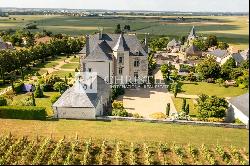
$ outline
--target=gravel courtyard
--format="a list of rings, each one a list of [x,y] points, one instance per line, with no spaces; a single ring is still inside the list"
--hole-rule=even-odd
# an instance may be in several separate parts
[[[131,113],[138,113],[138,114],[143,116],[144,117],[150,117],[151,113],[161,112],[165,114],[167,103],[170,103],[171,111],[170,109],[170,114],[176,112],[171,96],[167,91],[167,89],[163,87],[160,87],[152,89],[147,88],[127,89],[126,88],[125,93],[124,95],[119,97],[118,99],[119,101],[123,101],[124,106],[127,111]],[[155,78],[161,80],[163,80],[162,75],[160,70],[158,70],[155,74]]]

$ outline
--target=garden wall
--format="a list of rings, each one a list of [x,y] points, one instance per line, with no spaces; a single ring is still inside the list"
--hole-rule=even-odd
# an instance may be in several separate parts
[[[95,119],[100,120],[112,120],[129,121],[142,122],[159,123],[173,124],[190,125],[208,126],[218,127],[233,128],[238,128],[245,129],[247,128],[246,125],[241,124],[227,123],[211,122],[195,121],[177,120],[166,119],[162,120],[147,118],[142,118],[124,117],[108,116],[104,116],[102,117],[98,117]]]

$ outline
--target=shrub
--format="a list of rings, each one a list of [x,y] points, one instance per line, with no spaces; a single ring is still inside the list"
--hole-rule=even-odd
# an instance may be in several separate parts
[[[7,100],[5,98],[0,96],[0,106],[6,106],[7,104]]]
[[[121,86],[116,87],[112,88],[112,94],[111,99],[114,100],[119,96],[122,95],[124,95],[125,91],[123,87]]]
[[[47,114],[46,113],[45,108],[41,107],[29,106],[2,106],[4,107],[0,107],[0,118],[20,119],[35,120],[42,120],[46,119]]]
[[[212,78],[208,78],[207,81],[207,83],[215,83],[214,79]]]
[[[61,95],[59,94],[55,94],[57,95],[52,96],[50,100],[53,105],[58,99],[59,99]]]
[[[21,93],[22,91],[22,87],[25,85],[23,84],[25,83],[22,82],[14,84],[14,89],[16,93]]]
[[[132,114],[132,117],[137,118],[142,118],[144,117],[138,114],[139,113],[136,113]]]
[[[157,112],[159,113],[154,113],[150,115],[151,118],[156,119],[166,119],[167,116],[163,113],[161,112]]]
[[[125,110],[122,102],[118,101],[114,101],[112,104],[112,109],[113,107],[112,112],[112,116],[116,116],[127,117],[129,116],[129,113]]]
[[[16,106],[33,106],[33,101],[32,97],[25,97],[20,100],[14,100],[11,104],[11,105]]]
[[[129,113],[124,109],[113,109],[112,112],[112,116],[118,116],[125,117],[129,117]]]
[[[64,82],[57,82],[53,85],[53,89],[56,91],[60,92],[61,93],[65,91],[68,87],[68,85]]]
[[[169,116],[170,112],[170,103],[168,103],[166,109],[166,115]]]
[[[38,84],[34,93],[35,98],[40,98],[44,97],[43,91],[40,86],[39,84]]]

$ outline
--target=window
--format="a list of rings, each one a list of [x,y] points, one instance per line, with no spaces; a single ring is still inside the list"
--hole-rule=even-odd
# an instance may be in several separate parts
[[[134,77],[137,78],[139,77],[138,72],[134,72]]]
[[[119,68],[119,75],[122,75],[123,73],[123,68]]]
[[[90,68],[88,68],[88,72],[91,72],[93,70]]]
[[[134,67],[139,67],[139,60],[135,60],[134,63]]]
[[[118,59],[119,64],[123,64],[123,57],[119,57],[119,61]]]

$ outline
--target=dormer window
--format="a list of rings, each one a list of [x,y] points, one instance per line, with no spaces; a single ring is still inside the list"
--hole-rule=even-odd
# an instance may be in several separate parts
[[[123,64],[123,57],[119,57],[118,62],[119,64]]]
[[[136,55],[139,55],[140,52],[138,51],[136,51]]]

